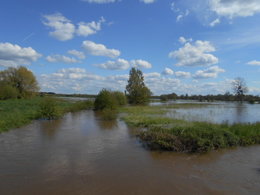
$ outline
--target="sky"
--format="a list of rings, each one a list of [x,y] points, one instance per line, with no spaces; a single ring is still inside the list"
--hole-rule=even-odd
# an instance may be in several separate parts
[[[124,91],[129,77],[129,70],[133,67],[139,68],[143,72],[146,85],[150,88],[154,95],[173,93],[182,94],[223,94],[227,92],[232,92],[232,84],[235,78],[240,77],[244,78],[251,94],[260,95],[260,0],[121,0],[1,0],[0,13],[0,71],[12,67],[25,66],[34,73],[42,91],[48,92],[65,93],[97,94],[102,88]]]

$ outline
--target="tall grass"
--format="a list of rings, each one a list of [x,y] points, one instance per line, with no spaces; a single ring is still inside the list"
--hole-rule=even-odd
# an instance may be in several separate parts
[[[58,99],[38,97],[35,97],[30,99],[20,99],[4,100],[0,100],[0,132],[6,131],[10,129],[19,127],[26,124],[30,123],[32,120],[41,118],[44,119],[54,119],[60,117],[67,112],[73,112],[81,110],[93,108],[93,101],[85,101],[75,102],[67,101],[57,98]]]

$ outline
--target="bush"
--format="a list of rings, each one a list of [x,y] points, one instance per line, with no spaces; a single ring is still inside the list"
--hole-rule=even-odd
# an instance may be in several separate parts
[[[97,96],[94,103],[94,109],[97,110],[101,110],[108,109],[113,110],[117,108],[118,104],[116,99],[112,92],[108,90],[104,89],[102,89]]]
[[[61,115],[61,113],[58,108],[56,100],[53,98],[47,97],[49,98],[44,98],[41,102],[39,108],[39,118],[48,119],[48,120],[55,119],[59,118]]]
[[[18,90],[10,85],[0,85],[0,100],[12,99],[17,98],[19,93],[18,94]]]
[[[114,93],[113,91],[113,96],[114,96],[116,100],[118,105],[121,106],[128,104],[127,103],[127,99],[125,95],[123,95],[125,94],[119,91],[115,91]]]

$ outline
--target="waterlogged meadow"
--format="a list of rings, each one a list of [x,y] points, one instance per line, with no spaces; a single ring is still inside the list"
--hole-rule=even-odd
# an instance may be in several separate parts
[[[206,112],[204,112],[204,117],[202,121],[189,120],[185,120],[187,116],[183,114],[181,119],[180,115],[175,115],[172,113],[178,113],[178,110],[185,112],[185,110],[194,110],[195,114],[199,110],[204,110],[216,105],[209,104],[188,103],[184,104],[175,104],[151,106],[136,106],[123,108],[121,112],[125,113],[122,117],[125,122],[130,125],[141,128],[141,130],[137,132],[137,136],[150,148],[154,149],[167,150],[179,152],[206,152],[222,148],[251,145],[260,143],[260,122],[246,123],[240,123],[228,124],[228,122],[220,123],[205,122],[208,116]]]

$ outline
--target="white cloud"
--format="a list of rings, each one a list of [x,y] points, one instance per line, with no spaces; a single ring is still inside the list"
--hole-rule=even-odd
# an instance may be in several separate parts
[[[137,60],[131,60],[131,65],[134,67],[140,68],[144,68],[148,69],[152,68],[152,67],[151,63],[148,62],[144,60],[139,59]]]
[[[139,0],[142,2],[146,4],[154,3],[156,0]]]
[[[88,54],[96,56],[104,56],[112,58],[116,58],[116,57],[120,56],[120,51],[115,49],[108,49],[105,45],[101,44],[98,44],[91,41],[83,41],[82,46]]]
[[[213,78],[217,78],[218,74],[221,73],[225,72],[225,70],[217,66],[213,66],[204,70],[198,70],[193,76],[194,79],[202,79]]]
[[[43,24],[53,29],[53,31],[49,33],[50,35],[51,36],[61,41],[66,41],[72,39],[74,36],[75,28],[74,24],[72,24],[70,20],[69,20],[61,14],[59,13],[54,13],[56,14],[46,15],[42,16],[44,17],[45,21],[43,21]]]
[[[82,1],[90,3],[95,3],[102,4],[109,3],[113,3],[118,1],[120,0],[82,0]]]
[[[95,34],[99,31],[101,30],[101,26],[105,21],[105,20],[102,16],[101,19],[97,22],[93,21],[88,23],[84,22],[79,22],[77,28],[70,20],[65,17],[60,13],[54,13],[56,14],[44,15],[43,17],[44,19],[43,24],[49,27],[53,30],[48,34],[58,40],[62,41],[66,41],[74,38],[75,34],[79,36],[87,36]]]
[[[161,73],[164,75],[173,75],[174,73],[174,71],[173,70],[169,68],[165,68],[163,72]]]
[[[218,15],[221,16],[227,17],[231,19],[237,17],[245,17],[252,16],[255,14],[260,13],[260,1],[258,0],[210,0],[210,9]]]
[[[129,68],[130,66],[129,62],[127,60],[121,59],[120,58],[115,61],[109,61],[105,63],[94,65],[100,68],[111,70],[125,70]]]
[[[176,22],[182,21],[180,20],[182,19],[187,16],[188,16],[190,12],[188,11],[190,10],[186,10],[186,11],[180,14],[176,17]]]
[[[73,63],[77,63],[81,62],[77,60],[77,59],[69,57],[62,55],[57,54],[55,55],[47,56],[46,59],[48,62],[55,63],[64,63],[69,64]]]
[[[213,27],[216,25],[220,23],[220,19],[218,18],[216,19],[209,24],[212,28]]]
[[[81,21],[78,25],[78,28],[76,32],[78,34],[76,35],[83,36],[88,36],[94,34],[98,33],[96,32],[101,30],[101,24],[105,22],[105,20],[102,16],[101,19],[97,22],[93,21],[88,23],[82,22]]]
[[[70,50],[69,49],[68,54],[70,54],[78,58],[79,59],[85,59],[86,57],[84,53],[76,50]]]
[[[176,73],[175,71],[175,76],[178,78],[190,78],[191,77],[191,73],[190,72],[178,71]]]
[[[160,73],[156,72],[152,72],[150,73],[145,73],[143,74],[145,78],[154,78],[159,77],[162,75]]]
[[[259,61],[254,60],[249,62],[246,64],[256,66],[260,66],[260,61]]]
[[[29,65],[33,62],[37,60],[42,56],[42,55],[33,49],[34,48],[28,47],[23,48],[20,46],[15,44],[7,43],[9,42],[5,43],[0,43],[0,66],[9,67],[23,65]]]
[[[186,43],[183,47],[178,49],[178,50],[170,52],[169,55],[170,58],[175,58],[178,62],[174,65],[179,66],[207,66],[215,64],[219,63],[218,62],[218,58],[211,54],[208,53],[210,52],[214,52],[216,48],[207,41],[203,41],[197,40],[194,44],[188,43]]]
[[[180,38],[179,36],[179,42],[183,44],[187,43],[188,42],[192,42],[192,38],[187,39],[181,36]]]

